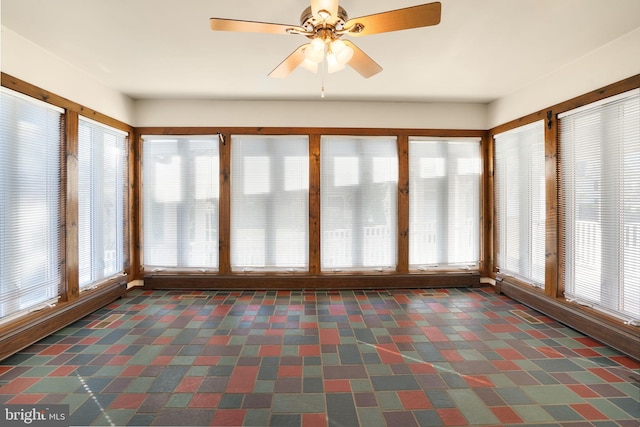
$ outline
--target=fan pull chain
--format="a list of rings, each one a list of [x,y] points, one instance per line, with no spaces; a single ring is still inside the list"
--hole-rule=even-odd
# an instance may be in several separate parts
[[[325,66],[326,61],[324,59],[321,64],[321,98],[325,98],[325,88],[324,84],[325,80],[325,76],[326,64]]]

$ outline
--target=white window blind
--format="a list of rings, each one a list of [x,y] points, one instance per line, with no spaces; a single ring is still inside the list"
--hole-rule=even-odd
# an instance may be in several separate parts
[[[18,94],[3,88],[1,93],[0,126],[0,318],[6,319],[57,301],[63,285],[64,266],[63,205],[64,195],[61,191],[62,185],[62,154],[63,110]]]
[[[231,141],[231,268],[236,271],[247,271],[308,270],[308,211],[309,161],[307,136],[262,136],[232,135]]]
[[[79,284],[82,289],[111,276],[123,272],[125,260],[125,222],[127,203],[128,164],[127,133],[81,117],[79,121],[78,156],[78,168],[79,172],[78,195]]]
[[[165,268],[192,268],[217,270],[218,266],[219,216],[219,152],[217,136],[154,136],[143,136],[143,262],[146,268],[160,269]]]
[[[396,268],[397,250],[397,192],[398,170],[397,141],[395,137],[361,137],[323,136],[321,143],[321,269],[326,271],[347,270],[387,270]]]
[[[560,115],[560,154],[562,226],[564,238],[561,243],[565,261],[563,276],[566,297],[640,324],[640,90],[636,90]]]
[[[423,270],[436,267],[477,266],[479,257],[479,200],[481,164],[479,138],[442,140],[426,138],[410,137],[409,142],[409,222],[409,268]]]
[[[501,272],[508,274],[539,287],[543,287],[545,282],[545,224],[546,216],[545,193],[545,170],[544,121],[539,121],[499,134],[495,136],[495,211],[496,215],[495,228],[497,235],[497,266]]]

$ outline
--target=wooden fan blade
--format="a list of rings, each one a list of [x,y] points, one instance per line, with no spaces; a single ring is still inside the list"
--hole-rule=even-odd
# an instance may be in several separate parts
[[[319,12],[324,10],[330,14],[330,16],[334,18],[333,22],[338,16],[338,0],[311,0],[311,8],[313,16],[318,19],[322,20],[322,15],[319,14]]]
[[[278,34],[291,34],[292,31],[305,32],[304,28],[298,26],[270,23],[266,23],[254,21],[247,21],[230,19],[216,18],[210,18],[210,26],[212,30],[219,31],[250,32]]]
[[[430,3],[406,8],[384,12],[357,18],[351,19],[346,22],[345,27],[351,29],[347,34],[354,36],[362,36],[381,33],[428,26],[436,25],[440,22],[441,16],[441,2]]]
[[[269,77],[276,78],[285,78],[299,66],[305,59],[304,50],[310,44],[304,44],[299,47],[284,60],[273,70],[268,74]]]
[[[368,78],[382,71],[383,68],[378,64],[363,51],[357,47],[354,43],[348,40],[343,40],[345,44],[353,49],[354,53],[351,59],[348,63],[349,67],[350,66],[365,78]]]

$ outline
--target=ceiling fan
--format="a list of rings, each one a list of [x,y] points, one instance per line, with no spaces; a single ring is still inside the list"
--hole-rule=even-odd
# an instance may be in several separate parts
[[[338,4],[338,0],[310,0],[311,5],[301,13],[300,26],[220,18],[210,18],[210,26],[212,30],[221,31],[250,32],[302,35],[310,39],[309,43],[301,45],[274,69],[268,75],[275,78],[286,78],[296,67],[301,66],[313,72],[317,72],[318,66],[326,58],[327,72],[332,73],[349,65],[364,77],[368,78],[382,71],[382,67],[349,40],[340,40],[345,35],[357,37],[414,28],[436,25],[440,22],[441,10],[441,2],[436,2],[349,19],[346,11]]]

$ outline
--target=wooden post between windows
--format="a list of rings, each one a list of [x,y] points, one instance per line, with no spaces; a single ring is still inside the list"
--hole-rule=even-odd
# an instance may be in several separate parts
[[[545,245],[545,293],[551,297],[561,297],[558,287],[558,198],[557,153],[557,140],[558,130],[557,121],[553,111],[548,110],[545,124],[545,198],[546,202]]]
[[[65,254],[66,264],[66,282],[67,280],[66,292],[62,291],[61,300],[71,302],[79,297],[79,270],[78,217],[78,180],[79,176],[78,169],[78,135],[79,117],[77,112],[67,110],[65,118],[66,148],[66,216]]]
[[[409,270],[409,177],[409,160],[408,135],[399,135],[397,140],[398,162],[398,171],[397,212],[397,272],[406,274]]]
[[[321,237],[320,224],[321,220],[320,195],[320,145],[321,135],[312,133],[309,137],[309,225],[309,273],[316,274],[321,271]]]

